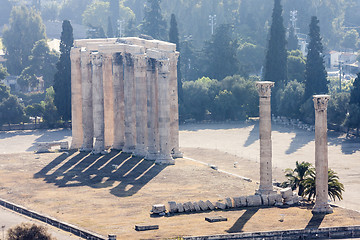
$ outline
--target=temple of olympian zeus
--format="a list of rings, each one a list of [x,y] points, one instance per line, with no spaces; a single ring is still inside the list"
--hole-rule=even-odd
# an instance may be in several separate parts
[[[95,154],[104,153],[110,148],[133,154],[161,164],[174,164],[174,158],[182,156],[179,147],[178,105],[177,82],[177,61],[179,54],[176,50],[177,45],[157,40],[148,40],[132,37],[127,38],[93,39],[76,40],[71,51],[72,117],[72,141],[71,148],[83,151],[91,151]],[[328,163],[327,140],[327,104],[329,100],[329,95],[315,95],[313,99],[315,110],[315,157],[316,179],[316,200],[313,213],[331,213],[332,209],[328,202],[328,187],[327,183]],[[274,193],[272,182],[271,101],[271,92],[274,82],[262,81],[256,84],[260,99],[259,113],[260,119],[259,127],[260,149],[260,184],[257,194],[268,195]]]
[[[174,158],[182,156],[179,147],[178,104],[177,81],[177,65],[178,53],[174,44],[156,40],[148,40],[132,37],[130,38],[92,39],[76,40],[71,51],[72,117],[72,141],[71,148],[83,151],[91,151],[95,154],[104,153],[110,148],[115,149],[151,160],[161,164],[174,164]]]

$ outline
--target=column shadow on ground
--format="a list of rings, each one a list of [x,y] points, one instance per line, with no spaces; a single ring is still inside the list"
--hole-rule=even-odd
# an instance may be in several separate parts
[[[242,215],[234,224],[230,229],[226,230],[226,232],[230,233],[234,233],[243,232],[243,229],[246,223],[258,212],[259,208],[250,208],[246,210]]]
[[[76,152],[65,153],[56,158],[36,174],[34,174],[34,178],[42,178],[48,183],[52,183],[59,187],[69,187],[88,186],[94,188],[110,188],[110,192],[114,195],[120,197],[130,196],[136,193],[152,179],[160,173],[166,167],[161,165],[155,165],[154,161],[149,161],[124,153],[117,151],[112,151],[106,155],[92,155],[88,153]]]
[[[306,229],[318,229],[320,226],[325,217],[326,214],[313,214],[313,215],[309,222],[305,228]]]

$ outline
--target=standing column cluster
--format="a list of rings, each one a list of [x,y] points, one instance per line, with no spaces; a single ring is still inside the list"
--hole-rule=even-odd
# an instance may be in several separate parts
[[[72,130],[73,136],[71,148],[83,151],[91,151],[95,154],[105,154],[110,148],[115,149],[164,164],[174,164],[174,158],[182,156],[179,147],[179,141],[177,80],[177,63],[178,55],[175,44],[154,40],[148,40],[137,38],[122,38],[120,39],[96,39],[76,40],[71,52],[72,72]]]

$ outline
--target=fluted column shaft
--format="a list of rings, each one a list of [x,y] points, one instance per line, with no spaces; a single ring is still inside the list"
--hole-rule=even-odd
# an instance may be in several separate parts
[[[136,96],[136,145],[134,153],[135,156],[145,157],[147,153],[147,95],[146,72],[146,60],[145,55],[140,54],[136,54],[134,61],[135,74]]]
[[[314,207],[312,211],[314,213],[331,213],[334,211],[331,207],[328,202],[328,157],[327,134],[327,107],[330,96],[328,95],[316,95],[313,97],[315,112],[315,157],[316,179],[316,198]]]
[[[82,119],[83,137],[83,141],[81,151],[91,151],[93,147],[93,121],[92,90],[92,78],[91,73],[92,71],[90,61],[90,53],[84,49],[81,53],[81,65],[82,87]]]
[[[104,139],[105,147],[108,148],[112,146],[113,145],[114,137],[114,110],[113,112],[114,107],[113,80],[112,81],[113,76],[112,67],[112,54],[103,54],[103,65],[102,63],[103,71],[103,80],[104,102],[104,118],[105,122]]]
[[[170,103],[169,105],[170,98],[169,94],[170,82],[170,62],[168,58],[159,60],[158,85],[158,101],[159,111],[158,109],[159,116],[158,120],[159,124],[159,154],[156,160],[156,163],[163,164],[174,164],[174,159],[172,158],[171,151],[170,125]]]
[[[147,61],[147,73],[146,77],[147,83],[147,117],[148,139],[147,143],[148,147],[148,152],[146,158],[148,160],[156,160],[159,150],[159,136],[158,131],[159,127],[158,122],[158,76],[157,61],[153,58],[149,58]]]
[[[258,90],[260,99],[259,100],[260,105],[259,108],[259,114],[260,120],[259,124],[260,150],[260,183],[259,190],[257,190],[257,194],[263,194],[267,195],[273,193],[272,178],[272,151],[271,128],[271,89],[275,84],[272,82],[266,81],[256,82],[256,86]]]
[[[115,53],[113,57],[113,79],[114,109],[113,107],[114,113],[114,139],[113,148],[117,150],[122,150],[124,146],[125,136],[125,122],[124,113],[125,115],[124,108],[124,82],[123,57],[121,53]]]
[[[124,81],[124,90],[125,112],[125,144],[123,150],[123,152],[129,153],[133,153],[135,149],[136,139],[136,99],[134,71],[134,60],[132,55],[128,53],[125,53],[125,58]]]
[[[82,144],[83,137],[82,120],[82,88],[81,65],[81,59],[80,48],[72,48],[70,56],[71,60],[71,98],[72,120],[72,138],[71,149],[76,149],[81,148]]]
[[[102,55],[98,53],[92,53],[92,69],[93,91],[93,112],[94,134],[95,142],[94,144],[93,153],[96,154],[102,153],[105,149],[104,138],[104,130],[105,126],[104,121],[104,99],[103,82],[102,59]]]

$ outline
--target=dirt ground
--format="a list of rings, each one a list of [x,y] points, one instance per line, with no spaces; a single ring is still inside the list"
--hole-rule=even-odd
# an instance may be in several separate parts
[[[184,159],[177,159],[175,166],[159,166],[147,161],[114,151],[105,156],[96,156],[78,152],[62,153],[33,154],[35,142],[50,141],[71,140],[71,132],[67,130],[53,130],[21,131],[0,133],[0,197],[34,210],[103,235],[116,234],[119,239],[139,239],[172,238],[177,236],[219,234],[225,233],[309,228],[355,225],[360,225],[360,213],[342,208],[335,208],[334,214],[323,216],[312,216],[310,206],[283,208],[254,208],[184,214],[179,214],[169,217],[150,217],[151,205],[160,203],[165,204],[169,201],[182,202],[204,200],[216,201],[220,199],[253,194],[258,187],[259,171],[259,152],[258,127],[256,123],[194,124],[180,126],[180,145],[184,155]],[[336,202],[343,206],[359,210],[360,193],[357,189],[360,183],[360,143],[343,135],[329,132],[329,166],[337,172],[345,186],[344,201]],[[295,161],[305,161],[314,162],[314,133],[273,124],[273,180],[279,182],[284,180],[283,169],[295,166]],[[137,225],[159,224],[160,230],[142,232],[136,232],[133,227]],[[209,216],[221,216],[229,218],[227,222],[209,223],[203,220]],[[220,171],[213,170],[209,165],[216,165]],[[241,177],[250,178],[251,182],[246,181]],[[284,222],[278,221],[284,214]]]
[[[184,202],[188,201],[209,200],[214,201],[225,198],[253,194],[258,185],[255,181],[249,182],[234,176],[211,169],[208,165],[185,159],[177,159],[175,166],[158,166],[149,161],[139,159],[115,151],[105,156],[96,156],[78,152],[41,154],[25,153],[0,155],[0,197],[53,217],[101,234],[105,236],[110,233],[118,235],[118,239],[138,239],[171,238],[176,236],[217,234],[239,232],[259,231],[354,225],[360,224],[360,213],[336,207],[334,214],[314,218],[309,207],[273,208],[254,208],[207,212],[203,213],[179,214],[169,217],[150,217],[150,211],[153,204],[161,203],[165,204],[169,201]],[[185,154],[200,161],[209,161],[213,163],[219,163],[220,156],[231,161],[236,160],[240,164],[234,169],[234,173],[241,176],[252,176],[248,168],[242,167],[241,159],[229,154],[224,155],[215,150],[207,150],[186,148]],[[136,232],[133,227],[137,224],[159,224],[160,230],[142,232]],[[209,223],[203,220],[209,216],[221,216],[229,218],[227,222],[215,223]],[[280,223],[281,214],[285,214],[285,221]]]

